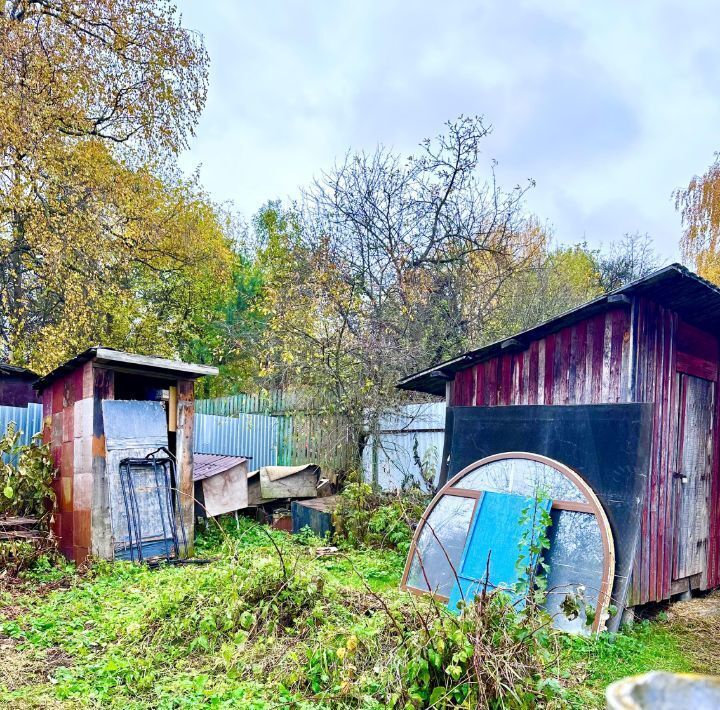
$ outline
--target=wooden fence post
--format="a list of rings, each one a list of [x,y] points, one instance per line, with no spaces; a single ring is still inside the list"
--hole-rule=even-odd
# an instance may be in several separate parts
[[[194,382],[190,380],[177,380],[177,420],[176,451],[177,469],[176,473],[180,507],[178,514],[182,520],[187,538],[187,549],[181,552],[183,556],[192,556],[194,544],[194,494],[193,471],[193,433],[194,411]]]

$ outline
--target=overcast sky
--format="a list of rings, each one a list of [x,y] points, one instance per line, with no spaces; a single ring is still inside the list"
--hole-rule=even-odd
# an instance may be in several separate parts
[[[670,193],[707,168],[720,146],[720,44],[717,37],[720,8],[713,0],[604,2],[450,0],[401,2],[389,0],[322,0],[289,1],[179,0],[185,25],[203,34],[212,59],[208,102],[191,148],[181,159],[187,171],[201,165],[201,179],[216,200],[231,200],[247,218],[269,199],[289,197],[349,149],[373,149],[379,142],[408,154],[421,139],[439,133],[446,119],[481,113],[494,128],[484,147],[484,167],[496,158],[500,182],[508,188],[532,178],[538,183],[528,196],[529,209],[552,224],[558,242],[602,244],[630,231],[648,232],[665,258],[677,258],[680,223]]]

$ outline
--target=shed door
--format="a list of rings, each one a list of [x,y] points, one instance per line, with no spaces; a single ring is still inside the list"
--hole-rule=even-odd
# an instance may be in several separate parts
[[[712,461],[712,440],[715,382],[686,374],[680,374],[680,412],[677,467],[674,477],[675,505],[675,541],[673,579],[681,579],[704,572],[706,567],[709,527],[709,503]]]

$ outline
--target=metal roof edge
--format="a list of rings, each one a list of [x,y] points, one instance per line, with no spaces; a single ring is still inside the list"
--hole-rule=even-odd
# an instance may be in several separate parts
[[[34,380],[38,378],[37,373],[25,367],[12,365],[8,363],[0,362],[0,375],[16,376],[30,380]]]
[[[199,376],[208,375],[217,375],[220,371],[214,366],[191,363],[153,356],[138,355],[108,348],[98,347],[95,353],[95,360],[100,363],[107,364],[121,364],[136,365],[154,368],[195,374]]]
[[[142,367],[169,372],[175,372],[189,375],[194,379],[207,375],[217,375],[219,371],[217,367],[206,365],[188,363],[159,357],[138,355],[97,345],[90,347],[35,381],[32,386],[37,390],[42,389],[65,373],[74,369],[80,364],[93,360],[101,364],[112,365],[125,365],[129,367]]]
[[[673,272],[696,281],[710,289],[720,297],[720,288],[691,271],[680,263],[674,262],[641,278],[624,285],[529,328],[469,351],[431,367],[405,377],[396,384],[396,388],[412,391],[420,391],[434,394],[438,393],[428,389],[417,390],[411,385],[427,377],[433,377],[435,372],[446,371],[453,374],[469,365],[488,359],[507,342],[530,340],[535,333],[544,331],[553,332],[553,329],[559,329],[569,321],[578,320],[595,310],[599,311],[605,308],[623,305],[611,297],[631,293],[637,287],[662,280]],[[458,367],[464,363],[468,365]]]

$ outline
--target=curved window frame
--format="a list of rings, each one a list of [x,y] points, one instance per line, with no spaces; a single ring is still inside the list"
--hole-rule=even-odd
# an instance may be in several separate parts
[[[401,589],[417,595],[428,594],[447,602],[448,598],[444,595],[410,586],[407,582],[418,541],[427,520],[439,501],[447,495],[474,499],[475,503],[471,517],[471,521],[476,514],[478,502],[482,496],[482,491],[474,489],[457,488],[456,483],[476,469],[493,462],[511,459],[523,459],[541,463],[553,468],[572,482],[582,493],[588,502],[582,502],[553,499],[552,509],[589,513],[594,515],[599,526],[603,547],[603,571],[601,585],[598,596],[598,603],[601,608],[595,617],[592,627],[593,632],[598,631],[605,612],[610,602],[615,569],[614,541],[608,518],[596,494],[585,480],[577,473],[564,464],[543,455],[527,452],[505,452],[486,457],[471,464],[460,471],[438,491],[424,512],[413,535],[401,581]]]

